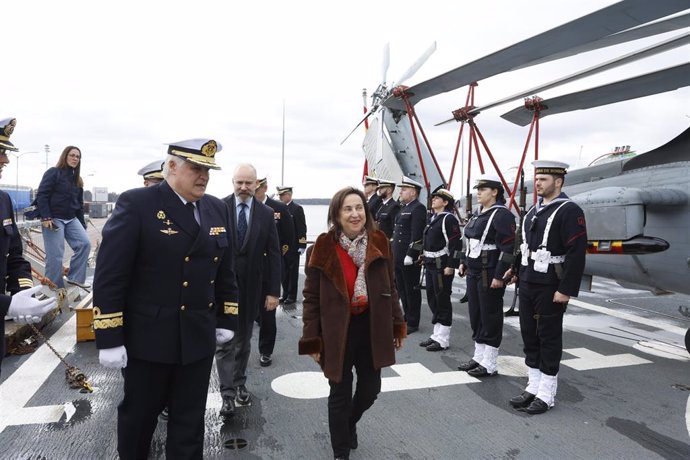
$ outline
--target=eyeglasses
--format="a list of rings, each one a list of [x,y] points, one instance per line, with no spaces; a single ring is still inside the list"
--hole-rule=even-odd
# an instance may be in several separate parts
[[[79,159],[82,157],[78,154],[68,154],[68,157],[73,158]]]

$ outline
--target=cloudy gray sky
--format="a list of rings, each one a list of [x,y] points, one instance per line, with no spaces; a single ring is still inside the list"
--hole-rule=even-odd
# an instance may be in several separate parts
[[[378,2],[354,0],[342,2],[292,0],[254,2],[198,1],[14,1],[3,5],[3,61],[1,117],[14,116],[19,120],[12,141],[26,154],[19,159],[20,184],[37,187],[46,164],[44,145],[51,145],[47,163],[53,166],[65,145],[78,145],[83,153],[82,173],[87,187],[104,186],[117,193],[142,184],[136,170],[165,154],[164,143],[196,137],[211,137],[224,145],[217,158],[224,170],[212,172],[209,192],[222,197],[230,193],[232,170],[238,162],[252,162],[273,187],[281,182],[282,99],[286,102],[285,184],[295,186],[295,197],[327,197],[342,186],[359,184],[363,161],[361,129],[342,146],[338,144],[362,116],[362,87],[372,92],[380,81],[383,46],[390,42],[391,62],[387,78],[394,81],[434,40],[439,49],[408,84],[418,83],[550,28],[614,3],[609,0],[499,0],[479,2],[419,1]],[[630,144],[638,153],[665,143],[690,125],[690,89],[686,89],[595,109],[545,118],[541,124],[541,157],[557,157],[580,167],[617,145]],[[658,40],[654,38],[480,81],[476,94],[478,106]],[[442,167],[449,170],[459,125],[432,126],[464,103],[465,88],[419,102],[417,110]],[[517,163],[528,131],[505,122],[499,115],[517,105],[513,103],[482,113],[477,121],[504,171]],[[685,47],[541,94],[542,98],[554,96],[688,61],[690,47]],[[13,157],[0,182],[14,185],[17,162]]]

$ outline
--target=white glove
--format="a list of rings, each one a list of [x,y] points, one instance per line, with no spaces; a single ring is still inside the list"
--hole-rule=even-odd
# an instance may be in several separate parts
[[[404,265],[406,266],[413,265],[414,262],[411,256],[406,256],[404,260]]]
[[[11,302],[6,315],[11,317],[18,323],[24,324],[40,322],[42,317],[54,308],[56,303],[56,298],[49,298],[42,301],[32,297],[32,295],[39,292],[42,286],[39,285],[32,288],[20,291],[11,297]]]
[[[301,255],[299,256],[303,255],[306,250],[306,248],[298,248],[298,253]]]
[[[125,368],[127,365],[127,353],[124,345],[121,346],[99,350],[99,360],[101,365],[108,368],[112,368],[116,369]]]
[[[216,337],[216,341],[217,345],[221,345],[230,341],[234,336],[234,331],[226,329],[216,328],[215,331]]]

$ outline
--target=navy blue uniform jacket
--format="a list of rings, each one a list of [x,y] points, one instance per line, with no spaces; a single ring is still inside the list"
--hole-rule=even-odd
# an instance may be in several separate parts
[[[426,207],[416,199],[401,207],[396,219],[392,241],[392,245],[395,262],[401,265],[407,255],[416,260],[421,252],[423,232],[427,221],[427,216]]]
[[[153,362],[188,364],[214,354],[216,347],[215,328],[237,330],[238,294],[233,258],[233,240],[230,236],[231,222],[227,206],[217,198],[207,195],[197,202],[200,218],[200,228],[193,215],[167,183],[155,186],[130,190],[119,196],[114,212],[103,229],[103,240],[99,251],[94,282],[94,325],[98,349],[125,346],[129,356]]]
[[[527,266],[520,265],[519,278],[530,283],[558,286],[558,292],[573,297],[578,295],[582,276],[584,271],[587,245],[586,223],[583,210],[574,202],[568,202],[556,213],[550,230],[546,249],[554,256],[565,255],[562,278],[558,277],[553,264],[550,264],[547,273],[536,272],[533,268],[535,262],[529,257]],[[541,244],[548,219],[563,202],[558,200],[568,199],[567,195],[561,193],[557,199],[542,207],[536,213],[536,208],[532,207],[525,216],[523,222],[526,239],[530,251],[537,251]],[[520,264],[520,259],[515,262]]]
[[[307,240],[307,229],[304,211],[302,207],[293,201],[291,201],[287,206],[292,216],[295,230],[295,247],[290,249],[291,252],[296,252],[298,248],[306,248]]]
[[[4,317],[7,313],[11,302],[11,296],[4,293],[14,294],[19,291],[33,286],[30,263],[23,258],[21,238],[14,220],[11,199],[6,192],[0,190],[0,219],[2,219],[2,228],[0,232],[0,284],[2,288],[0,296],[0,330],[2,334],[0,342],[0,365],[5,354],[5,345],[4,332],[5,324]]]
[[[485,267],[482,254],[476,258],[468,258],[464,252],[461,256],[462,262],[467,268],[468,273],[474,275],[480,275],[485,268],[488,275],[498,280],[502,280],[505,273],[510,267],[510,258],[501,258],[501,253],[512,257],[515,242],[516,218],[508,209],[503,206],[491,208],[482,213],[480,204],[464,228],[464,237],[481,240],[491,215],[496,212],[493,219],[484,244],[492,244],[497,246],[497,250],[490,250],[486,252],[487,258]]]
[[[295,234],[295,229],[292,217],[287,206],[281,202],[267,197],[266,200],[265,205],[269,206],[274,212],[274,220],[276,225],[281,251],[281,255],[285,255],[290,250],[294,244]]]

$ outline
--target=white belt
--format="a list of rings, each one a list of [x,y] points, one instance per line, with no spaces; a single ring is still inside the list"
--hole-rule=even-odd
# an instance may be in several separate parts
[[[436,258],[441,257],[444,255],[448,255],[448,250],[445,246],[442,250],[438,251],[428,251],[424,250],[423,252],[423,256],[429,258]]]
[[[562,255],[558,256],[552,256],[548,259],[550,264],[563,263],[565,260],[565,255]],[[530,257],[532,260],[536,260],[535,252],[531,251],[530,252]]]

